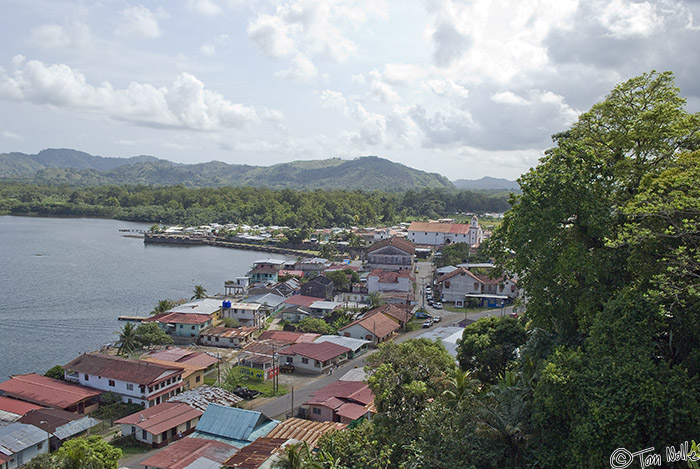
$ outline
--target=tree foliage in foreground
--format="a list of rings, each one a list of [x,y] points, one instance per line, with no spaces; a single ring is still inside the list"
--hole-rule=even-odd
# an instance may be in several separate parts
[[[373,467],[497,468],[544,467],[609,467],[611,453],[621,446],[633,452],[654,446],[666,462],[663,448],[694,439],[700,424],[700,267],[699,245],[700,237],[700,115],[687,113],[670,74],[652,72],[618,85],[605,100],[580,117],[570,130],[554,136],[556,147],[548,151],[538,166],[519,179],[522,194],[511,198],[513,206],[491,240],[490,253],[508,274],[515,274],[527,293],[526,340],[494,339],[496,333],[487,320],[480,334],[465,334],[459,363],[474,374],[471,378],[446,371],[444,377],[406,382],[402,373],[430,367],[430,354],[409,354],[412,363],[402,362],[402,354],[390,354],[380,363],[372,363],[370,384],[375,391],[378,416],[347,436],[348,443],[332,445],[326,438],[321,445],[350,468],[363,467],[349,452],[364,455],[370,448],[383,455]],[[507,354],[493,352],[501,342],[510,344]]]
[[[58,451],[51,454],[43,454],[34,458],[23,467],[30,469],[117,469],[119,460],[122,455],[121,449],[115,448],[99,436],[94,435],[87,437],[79,437],[65,442]]]

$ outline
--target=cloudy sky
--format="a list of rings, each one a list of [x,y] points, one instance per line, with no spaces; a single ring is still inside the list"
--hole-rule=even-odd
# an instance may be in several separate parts
[[[31,154],[48,147],[73,148],[99,155],[124,157],[147,154],[187,164],[214,160],[265,166],[298,159],[351,158],[372,154],[453,179],[489,176],[513,179],[536,164],[543,151],[551,146],[550,135],[565,129],[582,113],[604,97],[616,83],[651,70],[672,70],[690,111],[700,111],[700,1],[562,0],[179,0],[134,2],[127,0],[0,0],[0,152],[19,151]]]

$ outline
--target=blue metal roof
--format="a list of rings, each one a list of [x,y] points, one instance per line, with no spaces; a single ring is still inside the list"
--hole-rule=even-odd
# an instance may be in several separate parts
[[[252,441],[251,434],[261,426],[266,424],[271,421],[260,412],[241,409],[233,407],[227,407],[212,403],[207,408],[196,427],[197,432],[209,434],[229,439],[248,441]],[[276,425],[276,421],[272,421]]]

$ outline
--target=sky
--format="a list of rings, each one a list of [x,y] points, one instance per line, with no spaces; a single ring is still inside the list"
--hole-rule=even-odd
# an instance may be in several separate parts
[[[102,156],[127,157],[146,154],[182,163],[220,162],[266,166],[291,161],[374,155],[455,180],[488,176],[514,179],[537,164],[544,151],[552,146],[551,135],[564,130],[619,83],[652,70],[672,70],[690,112],[700,111],[700,0],[671,1],[591,0],[327,0],[270,1],[264,0],[179,0],[134,2],[127,0],[0,0],[0,152],[35,153],[45,148],[71,148]]]

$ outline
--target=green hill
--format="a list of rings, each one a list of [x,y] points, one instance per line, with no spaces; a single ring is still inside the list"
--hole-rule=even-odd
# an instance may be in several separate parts
[[[0,154],[0,179],[45,184],[93,185],[116,184],[181,185],[192,187],[251,186],[277,189],[288,188],[306,190],[325,189],[372,190],[398,191],[427,188],[454,188],[453,184],[443,176],[418,170],[374,156],[361,157],[351,160],[335,158],[323,160],[298,161],[270,166],[232,165],[218,161],[196,164],[179,164],[149,156],[140,156],[129,158],[108,158],[68,149],[48,149],[33,155],[18,153]]]

